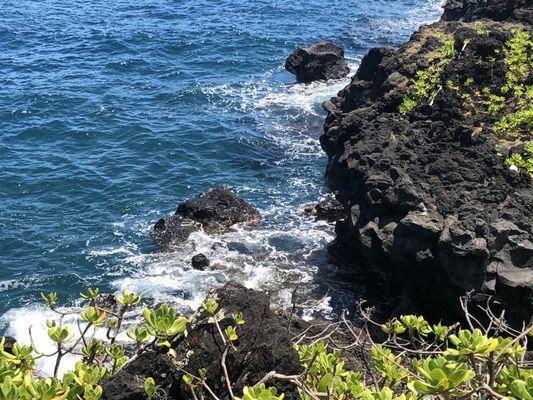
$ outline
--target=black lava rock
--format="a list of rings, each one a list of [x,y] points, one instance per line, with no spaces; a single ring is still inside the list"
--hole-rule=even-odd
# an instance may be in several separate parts
[[[192,267],[197,270],[204,270],[209,267],[210,263],[210,260],[204,254],[200,253],[192,257]]]
[[[271,311],[269,298],[267,294],[249,289],[231,282],[215,292],[218,299],[219,307],[224,309],[226,317],[221,323],[222,330],[233,323],[231,315],[242,311],[245,323],[238,328],[239,339],[236,344],[236,351],[229,351],[227,358],[228,373],[237,393],[241,393],[243,386],[252,386],[272,370],[289,375],[298,374],[301,370],[297,354],[292,346],[285,321]],[[207,382],[221,398],[227,398],[228,394],[220,362],[224,346],[215,326],[207,321],[207,315],[201,315],[202,320],[197,326],[190,329],[187,336],[175,349],[178,355],[178,362],[187,362],[186,370],[195,371],[201,368],[207,368]],[[269,382],[285,394],[286,399],[295,399],[294,387],[290,383],[281,381]],[[180,392],[183,399],[191,398],[189,388],[180,380]],[[188,354],[189,349],[193,349],[192,354]]]
[[[204,310],[199,310],[195,315],[194,321],[188,329],[188,335],[173,345],[173,355],[153,350],[143,353],[116,375],[103,381],[103,400],[143,400],[147,398],[143,388],[146,377],[152,377],[160,387],[163,398],[178,400],[188,400],[192,398],[189,387],[182,380],[183,370],[195,373],[201,368],[206,368],[206,380],[211,389],[222,399],[229,399],[221,363],[224,346],[217,329],[213,324],[208,322],[208,316]],[[238,284],[229,283],[214,293],[221,308],[225,310],[226,317],[220,323],[222,329],[234,324],[231,315],[238,312],[242,312],[245,323],[238,327],[238,339],[235,344],[236,350],[230,350],[227,355],[226,364],[234,392],[241,394],[243,386],[252,386],[272,370],[289,375],[301,373],[301,368],[297,354],[292,345],[285,321],[271,311],[269,298],[265,293],[248,289]],[[268,383],[286,394],[285,399],[292,400],[297,398],[294,388],[289,382],[272,380]]]
[[[345,218],[345,214],[343,205],[332,195],[328,195],[325,199],[321,201],[314,206],[308,206],[304,209],[305,213],[315,216],[317,219],[332,222],[336,221],[340,219]]]
[[[208,234],[224,233],[233,225],[237,223],[255,224],[259,222],[261,217],[259,211],[225,187],[216,187],[180,204],[177,209],[175,215],[167,219],[161,219],[155,224],[151,234],[152,239],[162,250],[172,245],[185,241],[191,233],[201,228]]]
[[[310,82],[320,80],[338,79],[346,76],[350,71],[344,58],[344,50],[339,46],[327,41],[321,41],[306,48],[297,47],[291,55],[287,59],[285,65],[286,70],[294,74],[299,82]]]
[[[164,398],[173,399],[180,399],[177,395],[179,380],[181,380],[181,375],[175,366],[172,358],[168,355],[161,352],[151,351],[147,351],[142,354],[136,359],[115,375],[104,380],[101,384],[103,391],[102,400],[148,400],[143,386],[146,378],[151,377],[165,394]]]
[[[4,344],[4,350],[9,353],[12,353],[14,345],[17,342],[15,338],[9,336],[5,336],[4,339],[5,339]]]
[[[417,311],[436,318],[459,318],[462,313],[457,299],[471,289],[476,292],[476,298],[483,302],[489,295],[507,310],[506,317],[520,323],[533,315],[533,223],[532,219],[533,189],[529,176],[511,171],[503,162],[509,150],[498,139],[490,127],[510,111],[504,108],[494,117],[483,111],[487,107],[471,93],[487,91],[497,93],[505,81],[504,48],[518,20],[528,27],[533,25],[533,3],[528,0],[449,0],[442,21],[421,28],[399,49],[373,49],[364,58],[352,82],[323,106],[328,113],[320,141],[329,158],[326,174],[327,183],[344,207],[344,216],[336,224],[336,240],[328,247],[332,256],[344,265],[350,265],[362,275],[373,273],[383,277],[417,307]],[[441,83],[431,101],[421,101],[413,111],[402,115],[398,106],[408,96],[419,71],[429,67],[438,48],[443,45],[442,36],[453,37],[457,55],[446,66],[439,77]],[[469,22],[481,17],[486,34],[479,34],[477,25]]]

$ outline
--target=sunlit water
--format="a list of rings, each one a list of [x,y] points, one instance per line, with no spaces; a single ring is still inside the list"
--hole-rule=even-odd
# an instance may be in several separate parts
[[[286,304],[296,283],[301,282],[301,300],[321,298],[331,286],[332,292],[315,310],[327,316],[348,305],[359,290],[341,277],[337,268],[328,263],[325,246],[333,237],[333,226],[302,216],[302,205],[318,201],[327,191],[322,180],[326,159],[318,143],[324,116],[320,104],[348,83],[350,78],[326,83],[298,84],[283,68],[284,61],[296,45],[305,45],[326,38],[344,46],[353,73],[362,57],[370,47],[399,45],[421,24],[436,20],[441,12],[439,0],[332,0],[325,6],[323,1],[159,0],[133,0],[77,2],[70,0],[3,0],[0,12],[0,311],[0,330],[24,340],[32,323],[42,346],[46,345],[42,328],[47,315],[38,303],[38,292],[58,291],[64,305],[71,306],[80,292],[88,285],[112,292],[125,288],[140,293],[150,301],[172,301],[185,310],[196,307],[208,290],[234,278],[250,287],[270,290],[278,303]],[[188,242],[171,253],[158,253],[147,235],[157,218],[171,214],[179,202],[215,185],[227,185],[263,212],[263,226],[256,228],[239,228],[223,236],[192,235]],[[190,269],[190,257],[200,251],[225,268],[200,272]]]

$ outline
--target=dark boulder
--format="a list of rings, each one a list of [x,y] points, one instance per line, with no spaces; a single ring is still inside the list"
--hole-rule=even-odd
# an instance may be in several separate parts
[[[208,323],[208,316],[201,308],[191,319],[188,334],[174,345],[172,355],[159,351],[148,351],[142,354],[116,375],[103,381],[104,400],[146,400],[143,386],[146,378],[151,376],[160,387],[162,398],[178,400],[188,400],[192,398],[189,387],[182,380],[183,370],[197,375],[199,369],[205,368],[207,375],[206,381],[220,399],[229,399],[221,363],[224,346],[216,327],[212,323]],[[232,313],[242,312],[245,323],[236,329],[239,337],[235,344],[236,349],[228,352],[226,363],[235,395],[242,394],[242,387],[253,385],[272,370],[289,375],[301,372],[298,356],[292,346],[285,320],[271,311],[269,298],[267,294],[249,289],[233,282],[214,292],[219,304],[219,309],[224,309],[225,318],[220,322],[222,329],[233,323]],[[294,389],[289,383],[275,380],[268,383],[280,390],[287,393],[285,398],[291,400],[296,399]]]
[[[210,260],[204,254],[200,253],[193,256],[191,262],[193,268],[197,270],[204,270],[210,266]]]
[[[305,213],[313,216],[320,220],[325,220],[331,222],[333,222],[343,218],[345,218],[345,214],[343,205],[332,195],[328,195],[326,198],[315,205],[306,206],[304,209]]]
[[[165,248],[171,245],[185,241],[191,233],[201,228],[208,234],[217,234],[226,232],[233,225],[239,223],[255,224],[260,221],[260,212],[228,189],[223,187],[216,187],[178,205],[175,215],[167,219],[160,219],[154,226],[151,236],[153,241],[161,248]]]
[[[287,59],[285,65],[286,70],[294,74],[299,82],[310,82],[320,80],[338,79],[346,76],[350,71],[344,58],[344,50],[339,46],[327,41],[321,41],[306,48],[297,47],[291,55]]]

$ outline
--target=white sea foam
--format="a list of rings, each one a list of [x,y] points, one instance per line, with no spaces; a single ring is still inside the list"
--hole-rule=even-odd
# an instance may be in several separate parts
[[[270,71],[262,78],[254,82],[249,82],[242,84],[224,84],[212,87],[200,85],[200,90],[207,95],[214,104],[224,103],[228,106],[244,113],[255,111],[264,111],[271,112],[281,108],[288,110],[293,110],[313,116],[322,115],[320,104],[334,95],[348,84],[358,67],[354,60],[350,65],[350,74],[345,78],[325,82],[321,81],[309,83],[295,83],[273,84],[271,80],[273,75],[280,72],[281,68]]]
[[[121,246],[117,248],[105,248],[98,250],[93,250],[88,253],[92,256],[105,256],[121,254],[131,255],[135,254],[133,252],[133,250],[135,250],[125,246]]]
[[[8,324],[7,335],[13,336],[22,344],[31,344],[30,333],[30,327],[32,332],[33,342],[35,345],[36,351],[45,354],[50,354],[54,353],[56,349],[53,342],[49,339],[47,333],[46,320],[56,318],[57,314],[50,310],[39,304],[33,304],[26,307],[11,309],[2,316],[2,321]],[[54,370],[55,357],[42,357],[37,360],[37,366],[38,370],[47,375],[52,375]],[[64,357],[60,366],[60,374],[73,367],[78,357],[68,355]],[[64,321],[65,325],[70,327],[75,333],[75,319],[66,317]]]
[[[295,108],[310,115],[321,115],[322,113],[320,106],[323,101],[327,100],[334,95],[348,84],[355,71],[357,70],[358,65],[350,65],[351,74],[347,77],[342,79],[325,82],[315,82],[304,84],[291,84],[280,90],[267,90],[266,94],[257,96],[253,99],[255,107],[262,109],[268,109],[274,106],[288,109]]]
[[[22,288],[26,286],[27,285],[23,280],[19,280],[11,279],[9,280],[4,280],[0,281],[0,292],[3,291],[18,288]]]

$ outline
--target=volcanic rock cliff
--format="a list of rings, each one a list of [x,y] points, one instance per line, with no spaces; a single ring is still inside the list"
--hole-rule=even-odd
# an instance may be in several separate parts
[[[321,143],[329,158],[326,180],[345,209],[345,215],[336,225],[336,238],[329,248],[333,258],[362,272],[373,271],[402,290],[404,295],[422,312],[437,316],[452,316],[459,311],[459,296],[473,289],[479,302],[491,296],[504,307],[512,318],[529,319],[533,313],[532,165],[533,161],[533,74],[532,33],[533,9],[531,0],[449,0],[440,22],[420,28],[406,44],[397,49],[377,48],[367,53],[350,84],[323,106],[328,111]]]

